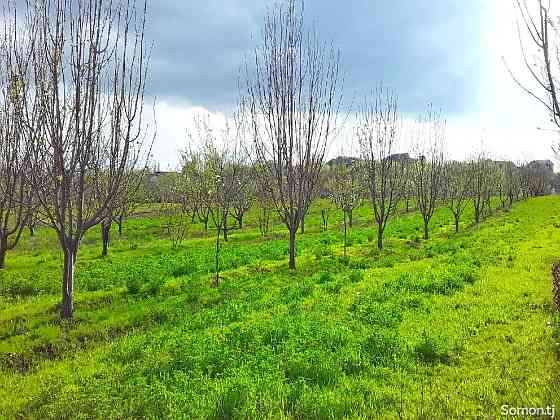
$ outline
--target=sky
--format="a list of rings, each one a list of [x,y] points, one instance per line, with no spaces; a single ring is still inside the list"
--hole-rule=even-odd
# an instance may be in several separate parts
[[[346,0],[306,0],[304,8],[306,26],[315,26],[320,38],[340,49],[344,82],[344,101],[349,109],[366,94],[381,84],[397,92],[400,109],[406,119],[415,120],[430,103],[443,111],[447,120],[446,150],[450,158],[463,159],[482,147],[495,158],[512,160],[553,159],[551,145],[559,139],[555,131],[538,130],[537,127],[553,130],[545,110],[517,86],[509,75],[504,62],[523,80],[525,75],[520,59],[520,50],[515,23],[515,12],[511,0]],[[153,160],[159,162],[161,169],[174,169],[178,163],[178,151],[188,146],[187,130],[192,130],[195,115],[211,114],[218,120],[230,115],[238,97],[238,77],[245,58],[251,54],[259,43],[264,16],[275,3],[267,0],[208,0],[202,1],[150,0],[147,36],[154,42],[147,96],[155,101],[154,113],[157,123],[157,136],[153,150]],[[330,155],[334,156],[351,137],[352,127],[345,127],[344,132],[331,147]]]

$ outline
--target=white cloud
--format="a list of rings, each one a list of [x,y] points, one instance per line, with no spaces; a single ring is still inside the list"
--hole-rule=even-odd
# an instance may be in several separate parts
[[[481,72],[483,76],[480,80],[473,76],[472,87],[477,93],[477,100],[471,111],[464,115],[449,118],[447,122],[447,150],[450,158],[463,159],[483,143],[486,150],[499,159],[524,160],[552,158],[551,146],[560,140],[557,132],[537,130],[537,127],[553,130],[545,109],[517,86],[508,73],[502,56],[516,75],[526,76],[523,69],[515,24],[515,12],[511,0],[489,0],[482,14],[481,36],[484,42],[479,61],[483,67]],[[158,135],[154,148],[154,158],[161,163],[162,169],[173,168],[178,164],[178,150],[184,148],[187,143],[186,129],[192,129],[194,116],[201,113],[209,113],[223,121],[225,117],[224,112],[212,112],[195,104],[183,104],[161,101],[156,104]],[[352,124],[354,119],[350,119],[337,141],[330,146],[329,157],[332,157],[350,148],[346,146],[351,140],[353,132]],[[460,63],[461,45],[456,50]],[[410,115],[406,118],[415,119],[415,115]]]

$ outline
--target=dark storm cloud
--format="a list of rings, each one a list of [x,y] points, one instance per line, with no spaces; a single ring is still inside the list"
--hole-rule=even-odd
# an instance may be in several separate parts
[[[404,109],[411,112],[418,112],[430,101],[452,114],[464,112],[475,99],[482,45],[479,35],[480,18],[483,12],[484,0],[402,0],[398,1],[350,0],[345,2],[336,0],[308,0],[305,4],[306,23],[316,25],[320,37],[332,43],[341,50],[347,96],[360,95],[381,83],[397,89]],[[270,2],[254,0],[210,0],[204,1],[152,0],[150,7],[150,34],[155,43],[150,91],[161,99],[172,99],[212,108],[227,107],[234,103],[237,96],[237,76],[245,54],[250,54],[258,41],[264,14]]]

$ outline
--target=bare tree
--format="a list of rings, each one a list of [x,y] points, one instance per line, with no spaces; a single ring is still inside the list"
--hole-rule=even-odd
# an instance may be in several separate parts
[[[360,206],[363,200],[363,184],[362,168],[359,161],[354,161],[351,163],[341,163],[337,164],[332,168],[327,186],[329,197],[333,202],[343,213],[344,239],[344,256],[346,256],[347,242],[347,233],[348,227],[352,227],[353,210]]]
[[[364,159],[368,176],[368,184],[375,221],[377,225],[377,244],[379,249],[383,248],[383,239],[388,220],[395,212],[402,196],[404,185],[404,174],[405,162],[393,155],[399,137],[400,121],[397,99],[394,93],[388,90],[379,88],[372,96],[364,101],[359,117],[357,132],[362,158]]]
[[[165,231],[170,240],[173,249],[177,249],[181,247],[192,224],[192,217],[188,203],[188,195],[184,178],[181,174],[170,173],[166,175],[165,187],[162,191],[163,214],[165,218]]]
[[[29,156],[23,132],[24,100],[30,86],[29,82],[30,74],[29,66],[31,57],[29,52],[33,47],[33,39],[22,39],[19,35],[15,5],[10,2],[3,7],[3,29],[0,33],[0,187],[0,269],[5,268],[5,260],[7,252],[15,247],[20,239],[24,228],[29,222],[31,215],[31,192],[27,182],[29,163]]]
[[[250,209],[253,203],[255,196],[255,174],[252,167],[243,164],[238,170],[236,179],[235,190],[233,193],[232,214],[236,221],[239,229],[243,229],[244,216]]]
[[[264,26],[262,44],[255,52],[253,69],[246,63],[245,95],[252,122],[256,160],[267,172],[265,179],[273,183],[274,190],[273,199],[277,212],[289,231],[289,268],[296,269],[296,238],[297,230],[311,203],[312,196],[321,170],[328,142],[332,137],[342,98],[341,84],[339,78],[339,53],[333,49],[321,44],[315,32],[305,30],[303,24],[303,11],[297,0],[288,0],[268,13]]]
[[[190,142],[194,145],[199,145],[199,150],[194,152],[197,156],[198,167],[192,169],[198,172],[198,177],[207,190],[208,207],[211,220],[216,229],[215,268],[216,273],[215,284],[219,286],[221,241],[223,232],[223,240],[228,241],[228,219],[236,201],[242,180],[243,172],[246,168],[247,158],[242,142],[245,134],[246,123],[243,108],[239,107],[233,118],[233,122],[227,121],[219,138],[215,133],[216,122],[207,117],[199,117],[195,119],[195,133],[190,133]],[[188,156],[189,152],[184,152],[184,156]],[[194,159],[183,159],[190,162]]]
[[[85,0],[77,2],[66,0],[34,2],[32,12],[37,34],[37,45],[33,52],[34,85],[33,94],[28,97],[28,107],[38,107],[40,114],[39,130],[28,130],[33,163],[31,184],[44,220],[56,231],[64,256],[62,316],[69,319],[73,314],[74,267],[83,236],[89,229],[103,221],[121,193],[129,169],[135,167],[140,157],[145,136],[143,120],[144,92],[148,62],[145,41],[146,3],[137,9],[135,1]]]
[[[505,177],[506,193],[508,200],[509,207],[511,207],[514,202],[518,200],[521,193],[521,171],[519,167],[512,162],[506,162],[504,168]]]
[[[424,239],[428,239],[429,235],[429,223],[436,209],[438,199],[443,183],[445,158],[443,149],[445,137],[445,122],[440,112],[435,111],[430,105],[425,113],[418,122],[416,126],[415,140],[416,142],[415,148],[419,158],[413,162],[411,169],[414,186],[416,203],[422,216],[423,222]]]
[[[527,72],[534,84],[534,88],[530,87],[513,74],[508,66],[508,70],[515,81],[524,91],[544,106],[549,113],[553,123],[560,129],[560,110],[558,85],[560,74],[560,19],[556,16],[551,15],[551,2],[547,0],[539,0],[528,2],[524,0],[513,0],[515,6],[518,13],[517,28],[522,57]],[[556,154],[560,153],[560,149],[556,146],[552,148]],[[528,49],[525,40],[533,47]],[[529,53],[532,48],[534,53]]]
[[[492,178],[493,162],[490,160],[485,152],[481,150],[470,160],[472,185],[471,195],[474,212],[475,224],[478,225],[485,213],[489,212],[489,206],[493,191]]]
[[[122,194],[117,201],[113,214],[113,219],[115,223],[117,223],[119,236],[122,236],[123,232],[123,227],[124,221],[134,215],[138,209],[140,205],[145,204],[148,196],[145,186],[146,175],[145,171],[135,171],[127,178],[128,182],[122,190]]]
[[[455,232],[458,233],[459,231],[460,218],[469,201],[471,189],[471,166],[464,162],[448,162],[445,166],[445,182],[447,194],[447,205],[453,214],[455,227]]]
[[[274,210],[274,206],[272,197],[273,193],[270,184],[261,181],[268,172],[262,169],[258,164],[253,167],[255,175],[255,189],[258,211],[257,215],[260,233],[263,237],[267,235],[271,227],[271,217]]]

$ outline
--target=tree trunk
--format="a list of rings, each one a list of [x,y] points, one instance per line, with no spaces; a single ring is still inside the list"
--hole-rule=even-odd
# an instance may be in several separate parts
[[[207,217],[204,221],[204,228],[205,232],[208,232],[208,224],[209,222]]]
[[[227,221],[227,217],[225,217],[223,223],[223,227],[224,241],[227,242],[228,240],[228,230]]]
[[[475,222],[477,226],[480,222],[480,208],[479,206],[475,206]]]
[[[216,230],[218,231],[216,240],[216,244],[215,265],[215,269],[216,273],[215,280],[215,286],[218,287],[219,285],[219,279],[220,267],[219,263],[220,245],[220,229]]]
[[[410,206],[409,199],[407,196],[406,201],[406,213],[408,213],[410,209]]]
[[[240,214],[239,215],[237,219],[239,226],[240,231],[242,228],[243,230],[243,215],[242,213]]]
[[[346,259],[347,255],[347,225],[346,212],[343,212],[344,226],[344,256]]]
[[[102,239],[102,257],[104,257],[108,255],[108,251],[110,238],[110,232],[111,224],[107,223],[103,223],[102,225],[101,223]]]
[[[29,225],[28,228],[29,228],[30,236],[31,237],[35,236],[34,235],[34,227],[31,225]]]
[[[118,229],[118,233],[119,237],[122,236],[123,231],[122,226],[123,228],[123,217],[121,216],[120,215],[117,219]]]
[[[296,255],[296,234],[297,228],[290,228],[289,241],[289,269],[295,270],[296,268],[295,253]]]
[[[429,221],[425,220],[424,221],[424,239],[427,240],[429,239]]]
[[[305,232],[305,217],[303,217],[301,221],[300,232],[302,234],[306,233]]]
[[[4,269],[5,267],[5,261],[8,245],[7,241],[7,237],[3,236],[0,239],[0,269]]]
[[[63,288],[62,292],[63,294],[61,316],[66,319],[72,318],[73,314],[73,293],[74,271],[75,260],[77,251],[69,247],[71,249],[64,249],[64,261],[63,284]]]
[[[348,227],[352,228],[353,226],[353,210],[349,210],[351,211],[348,211]]]
[[[455,227],[455,232],[458,233],[459,231],[459,225],[460,217],[460,213],[454,213]]]
[[[384,232],[382,228],[378,225],[377,237],[377,241],[378,249],[383,249],[384,245],[383,240],[383,234]]]

